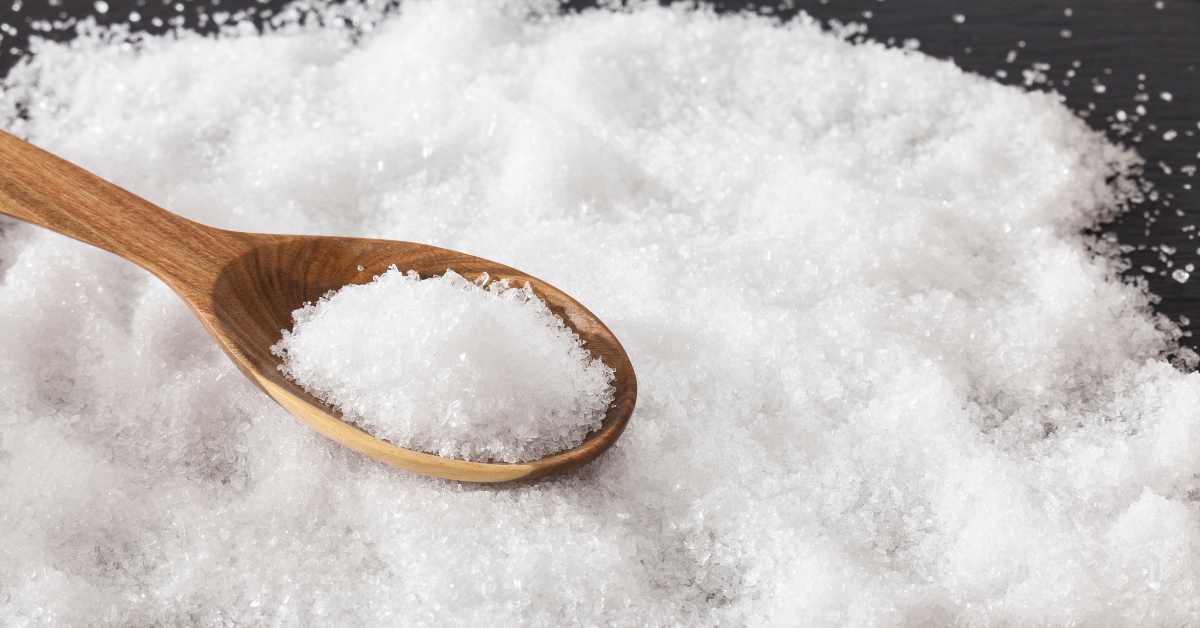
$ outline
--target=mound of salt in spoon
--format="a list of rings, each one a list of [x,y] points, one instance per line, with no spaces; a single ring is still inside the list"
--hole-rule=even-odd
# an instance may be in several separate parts
[[[484,288],[451,271],[423,281],[416,272],[402,273],[394,266],[367,285],[349,285],[294,312],[295,326],[271,350],[285,359],[280,369],[292,380],[376,437],[410,449],[458,459],[509,462],[535,460],[578,445],[588,433],[598,428],[613,397],[612,370],[585,351],[579,338],[527,287],[508,287],[508,280],[494,281]]]

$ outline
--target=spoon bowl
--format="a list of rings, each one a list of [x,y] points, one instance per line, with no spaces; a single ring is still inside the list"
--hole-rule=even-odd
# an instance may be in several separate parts
[[[118,254],[155,274],[180,295],[240,371],[287,411],[323,435],[355,451],[392,466],[435,477],[476,482],[499,482],[537,478],[571,471],[595,459],[619,438],[636,404],[636,378],[626,353],[612,332],[586,308],[553,286],[512,268],[463,253],[415,243],[370,239],[242,233],[211,228],[180,217],[0,130],[0,212]],[[585,348],[615,371],[615,397],[599,429],[589,434],[579,446],[537,460],[523,463],[491,463],[463,461],[406,449],[376,438],[340,419],[342,415],[281,375],[281,359],[269,350],[292,325],[291,312],[344,285],[368,283],[392,266],[429,278],[451,270],[472,281],[486,273],[490,281],[506,279],[514,286],[529,284],[535,294],[583,340]]]

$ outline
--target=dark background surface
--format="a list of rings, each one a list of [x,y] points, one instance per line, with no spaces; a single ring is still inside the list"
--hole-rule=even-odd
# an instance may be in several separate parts
[[[721,11],[756,11],[786,20],[803,11],[827,24],[856,22],[867,26],[866,37],[893,45],[919,42],[920,51],[952,60],[962,68],[1003,82],[1062,93],[1068,106],[1113,140],[1136,148],[1146,161],[1144,178],[1154,186],[1149,199],[1099,231],[1115,233],[1119,242],[1137,248],[1129,253],[1129,280],[1146,280],[1152,292],[1162,298],[1157,310],[1179,323],[1200,322],[1200,243],[1195,230],[1200,220],[1200,178],[1194,176],[1200,155],[1200,0],[801,0],[779,4],[727,0],[714,5]],[[288,0],[0,0],[0,76],[28,53],[30,36],[69,40],[78,21],[92,16],[100,24],[126,23],[131,30],[164,33],[177,27],[215,33],[224,14],[243,12],[260,26],[286,6]],[[1171,274],[1191,263],[1196,267],[1187,282],[1178,282]],[[595,3],[586,0],[569,0],[564,10],[579,10]],[[1200,349],[1200,337],[1185,331],[1183,345]]]

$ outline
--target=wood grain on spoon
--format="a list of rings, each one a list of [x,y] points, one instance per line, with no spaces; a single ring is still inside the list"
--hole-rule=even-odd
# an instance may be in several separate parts
[[[242,373],[285,409],[321,434],[355,451],[395,467],[435,477],[478,482],[499,482],[542,477],[573,470],[595,459],[617,440],[631,415],[636,401],[636,378],[624,349],[604,324],[580,304],[552,286],[512,268],[458,252],[413,243],[367,239],[244,233],[216,229],[187,220],[0,130],[0,213],[49,229],[124,257],[150,271],[179,294]],[[600,427],[576,447],[538,460],[518,464],[467,462],[405,449],[375,438],[340,419],[339,414],[279,374],[280,359],[269,350],[292,324],[291,311],[345,285],[366,283],[392,265],[430,277],[451,269],[471,281],[486,271],[492,280],[509,279],[515,286],[528,282],[536,294],[585,341],[585,348],[615,371],[616,396]]]

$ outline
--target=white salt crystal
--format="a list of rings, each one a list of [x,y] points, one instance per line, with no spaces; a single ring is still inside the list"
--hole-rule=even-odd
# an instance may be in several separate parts
[[[515,462],[533,460],[578,445],[589,432],[598,429],[613,396],[613,371],[591,356],[579,339],[529,288],[507,288],[507,281],[491,283],[486,290],[451,271],[423,282],[414,271],[404,275],[393,267],[367,285],[350,285],[294,312],[295,325],[271,351],[283,358],[282,373],[374,436],[404,447],[464,460]]]
[[[1179,283],[1183,283],[1187,282],[1190,277],[1190,273],[1183,269],[1175,269],[1172,273],[1172,278]]]
[[[1084,235],[1141,195],[1130,176],[1146,164],[1081,122],[1053,96],[1007,87],[910,50],[851,44],[812,23],[644,5],[569,15],[524,4],[434,0],[382,14],[384,2],[336,4],[263,33],[230,15],[219,38],[148,36],[133,47],[101,30],[68,45],[45,42],[4,81],[0,125],[190,219],[233,230],[361,236],[425,242],[494,259],[537,275],[587,304],[619,336],[638,373],[639,403],[624,435],[609,452],[581,470],[545,481],[496,488],[433,480],[386,467],[330,443],[284,413],[235,370],[181,301],[148,274],[97,249],[9,220],[0,220],[0,620],[7,625],[554,626],[1193,626],[1200,615],[1200,485],[1200,377],[1169,364],[1180,329],[1154,315],[1146,291],[1118,280],[1126,266],[1102,240]]]

